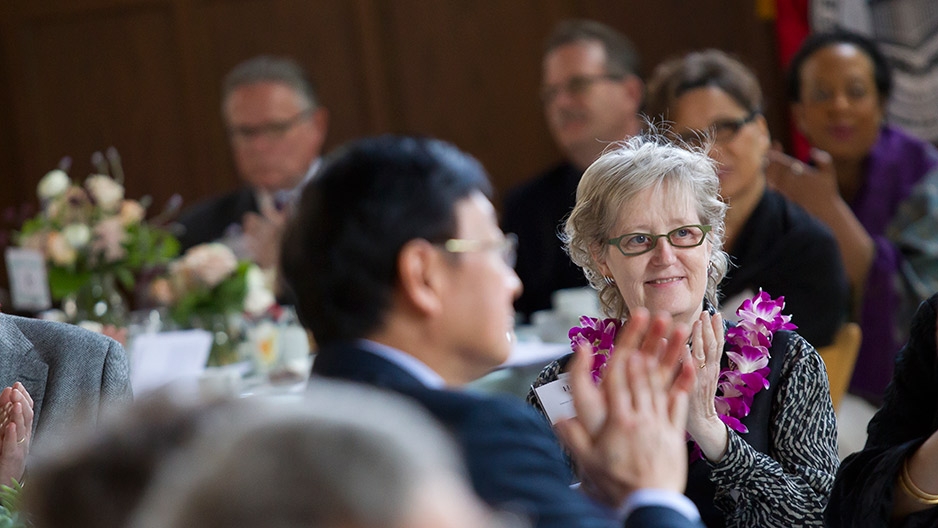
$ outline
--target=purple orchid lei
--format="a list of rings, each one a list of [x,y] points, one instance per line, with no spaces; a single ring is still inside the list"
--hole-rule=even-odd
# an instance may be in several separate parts
[[[736,311],[739,321],[736,326],[728,328],[725,335],[727,346],[728,368],[722,369],[718,378],[715,408],[721,420],[731,429],[740,433],[747,433],[748,429],[740,420],[749,415],[755,394],[769,387],[768,377],[771,341],[777,330],[790,330],[798,328],[790,322],[790,317],[781,313],[784,307],[784,296],[774,299],[761,289],[757,295],[744,301]],[[574,352],[581,345],[589,346],[593,351],[592,375],[595,382],[600,382],[607,362],[613,352],[616,333],[622,327],[622,321],[610,318],[601,320],[583,315],[580,319],[580,326],[571,328],[568,335]],[[702,457],[696,444],[691,457],[691,462]]]

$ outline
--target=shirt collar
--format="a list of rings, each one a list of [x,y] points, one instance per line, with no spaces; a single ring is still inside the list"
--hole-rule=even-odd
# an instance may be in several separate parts
[[[424,363],[413,356],[395,348],[373,341],[365,339],[360,339],[355,342],[361,348],[386,360],[397,366],[413,376],[425,386],[432,389],[445,389],[446,385],[445,380],[437,373]]]

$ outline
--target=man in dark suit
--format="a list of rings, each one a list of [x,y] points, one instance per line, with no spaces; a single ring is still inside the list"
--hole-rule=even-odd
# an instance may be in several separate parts
[[[328,111],[320,105],[314,86],[300,66],[290,59],[260,55],[237,65],[226,77],[223,84],[223,114],[237,170],[246,185],[240,189],[197,203],[182,213],[178,222],[183,228],[179,238],[184,250],[201,243],[221,240],[231,246],[239,257],[249,258],[263,267],[271,267],[275,265],[288,208],[302,186],[315,173],[328,125]]]
[[[641,429],[645,436],[634,436],[636,418],[620,407],[605,404],[620,396],[615,381],[605,384],[605,401],[591,382],[574,386],[592,402],[581,409],[582,422],[566,424],[588,494],[570,488],[571,476],[558,442],[544,420],[516,398],[475,395],[458,389],[500,365],[510,353],[513,322],[513,301],[520,292],[520,283],[511,266],[514,246],[498,227],[486,174],[476,160],[442,141],[388,136],[360,141],[340,149],[325,164],[319,176],[306,187],[285,236],[280,265],[304,325],[312,332],[319,347],[312,374],[381,386],[413,398],[451,430],[463,451],[475,491],[490,505],[525,515],[539,527],[621,526],[620,508],[637,509],[630,519],[634,526],[696,526],[697,510],[681,494],[686,476],[685,414],[647,415]],[[669,335],[676,351],[664,368],[673,368],[678,354],[686,353],[686,328],[683,334]],[[659,388],[659,399],[686,400],[686,384],[673,391]],[[626,467],[655,467],[656,460],[669,468],[635,478]],[[645,441],[657,432],[668,442]],[[635,493],[636,488],[661,488]]]
[[[551,295],[555,290],[588,286],[582,271],[570,261],[559,238],[563,222],[574,205],[576,189],[582,174],[610,142],[618,141],[637,133],[642,128],[638,115],[643,99],[643,84],[638,75],[639,57],[627,38],[609,26],[590,20],[567,20],[559,24],[548,38],[542,64],[542,81],[541,96],[548,127],[565,160],[510,191],[503,203],[503,227],[506,232],[516,233],[519,239],[517,270],[525,289],[514,306],[526,318],[536,311],[551,308]]]

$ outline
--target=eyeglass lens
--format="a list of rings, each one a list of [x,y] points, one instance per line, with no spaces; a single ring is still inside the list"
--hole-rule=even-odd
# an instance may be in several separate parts
[[[609,242],[617,246],[623,254],[628,256],[641,254],[650,251],[656,247],[659,238],[666,238],[672,247],[686,248],[699,246],[703,241],[705,235],[710,226],[689,225],[679,227],[665,234],[656,235],[641,233],[633,233],[624,235]]]

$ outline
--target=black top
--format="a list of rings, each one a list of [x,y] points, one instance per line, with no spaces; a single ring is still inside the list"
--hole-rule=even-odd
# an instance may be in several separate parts
[[[885,394],[884,406],[875,414],[868,427],[868,438],[864,449],[847,457],[843,462],[837,475],[825,518],[830,527],[880,527],[890,525],[894,494],[903,492],[895,489],[896,480],[903,463],[924,441],[938,430],[938,359],[936,355],[936,310],[938,294],[920,305],[912,321],[910,339],[897,355],[894,374]],[[900,526],[911,528],[938,526],[938,505],[909,516]]]
[[[198,244],[216,241],[222,238],[229,229],[240,229],[244,214],[251,212],[259,212],[254,191],[247,186],[236,190],[200,201],[183,211],[176,222],[184,229],[178,235],[181,245],[181,250],[184,251]]]
[[[517,312],[528,318],[535,311],[551,308],[551,293],[560,289],[588,286],[587,282],[581,269],[572,262],[563,248],[559,235],[562,231],[562,225],[575,203],[576,189],[583,172],[568,163],[563,163],[552,168],[530,181],[510,191],[503,203],[502,226],[504,231],[514,233],[519,237],[516,271],[523,284],[523,292],[515,304]]]
[[[799,334],[816,347],[828,346],[844,321],[848,310],[848,285],[836,241],[829,229],[798,206],[774,191],[767,190],[740,232],[730,255],[732,264],[720,287],[721,301],[735,296],[748,289],[758,293],[760,287],[774,298],[785,296],[785,313],[790,314]]]
[[[754,395],[750,414],[741,420],[748,428],[748,434],[729,430],[727,453],[721,461],[714,464],[700,458],[689,465],[686,494],[696,505],[706,526],[713,528],[730,527],[823,526],[823,513],[839,462],[836,447],[836,419],[831,403],[826,374],[821,358],[811,345],[794,332],[777,331],[771,345],[769,388]],[[557,379],[571,355],[554,362],[541,371],[533,386],[539,386]],[[526,400],[543,412],[532,390]],[[723,367],[727,366],[726,354],[720,359]]]

